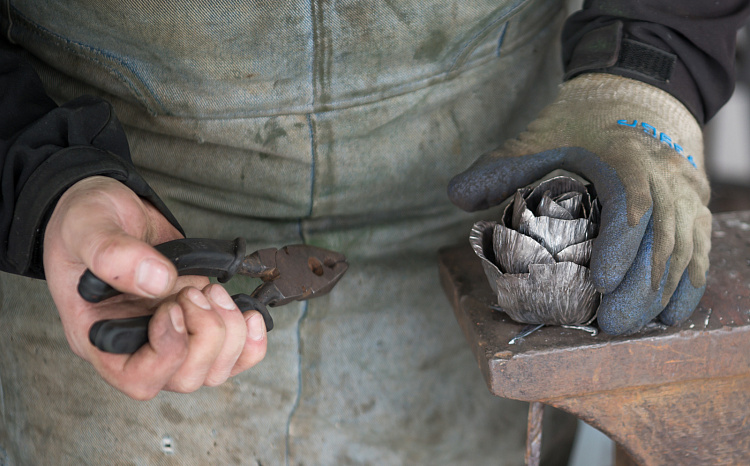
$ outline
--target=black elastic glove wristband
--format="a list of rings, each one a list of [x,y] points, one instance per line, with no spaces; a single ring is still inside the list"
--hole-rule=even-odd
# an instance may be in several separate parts
[[[653,80],[662,83],[669,81],[674,71],[677,56],[673,54],[641,42],[623,37],[623,23],[619,20],[608,25],[591,31],[584,35],[575,47],[572,57],[566,68],[565,80],[571,79],[584,72],[608,72],[614,74],[634,74],[647,82]]]

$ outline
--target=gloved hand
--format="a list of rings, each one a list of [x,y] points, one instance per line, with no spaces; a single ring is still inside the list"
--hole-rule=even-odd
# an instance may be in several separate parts
[[[686,319],[696,307],[705,289],[711,228],[711,214],[707,207],[710,193],[708,181],[704,171],[702,131],[692,114],[673,96],[648,84],[609,74],[585,74],[563,84],[558,97],[517,139],[511,140],[498,150],[480,157],[468,170],[454,177],[449,186],[449,196],[456,205],[468,211],[483,209],[498,204],[516,190],[559,168],[581,175],[594,185],[602,205],[602,221],[599,234],[594,242],[590,267],[595,286],[603,294],[598,313],[599,328],[610,334],[634,333],[656,316],[665,324],[674,325]]]

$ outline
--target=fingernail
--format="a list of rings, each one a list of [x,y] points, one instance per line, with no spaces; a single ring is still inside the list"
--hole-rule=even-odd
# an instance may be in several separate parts
[[[186,295],[191,302],[197,306],[201,307],[205,310],[211,309],[211,305],[203,294],[197,288],[192,288],[187,291]]]
[[[169,272],[167,267],[162,263],[153,259],[146,259],[140,263],[137,269],[136,279],[137,285],[141,290],[153,297],[160,295],[167,291],[167,287],[169,284]]]
[[[236,307],[234,302],[223,287],[218,285],[212,287],[210,291],[210,295],[212,300],[217,304],[223,308],[229,310],[233,309]]]
[[[182,311],[178,306],[174,305],[169,311],[170,318],[173,326],[178,333],[183,333],[185,330],[185,326]]]
[[[253,313],[247,320],[248,331],[250,338],[254,340],[259,341],[263,339],[265,334],[265,329],[264,322],[262,316],[258,313]]]

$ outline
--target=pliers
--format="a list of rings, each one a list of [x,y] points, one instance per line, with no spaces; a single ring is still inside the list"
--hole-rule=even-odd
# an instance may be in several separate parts
[[[310,245],[291,245],[280,248],[261,249],[245,256],[245,239],[223,240],[192,238],[173,240],[154,247],[174,263],[179,275],[198,275],[217,278],[222,284],[237,274],[260,278],[264,282],[250,294],[238,294],[231,297],[242,312],[252,309],[258,310],[263,316],[268,332],[273,328],[273,321],[266,306],[274,307],[323,295],[329,292],[346,272],[348,265],[343,254]],[[90,342],[103,351],[122,354],[133,353],[148,341],[148,325],[151,315],[139,317],[98,321],[92,325],[89,334]],[[78,289],[82,298],[95,304],[120,293],[87,270],[80,279]]]

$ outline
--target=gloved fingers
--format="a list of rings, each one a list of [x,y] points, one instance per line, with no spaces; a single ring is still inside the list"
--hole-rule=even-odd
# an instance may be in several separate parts
[[[632,170],[628,177],[628,185],[637,187],[636,192],[645,193],[645,198],[639,200],[642,205],[651,206],[639,211],[640,217],[632,218],[628,209],[628,203],[634,201],[628,197],[625,185],[618,171],[595,154],[582,148],[568,148],[567,156],[562,168],[581,175],[594,185],[601,207],[601,222],[598,237],[594,240],[590,266],[594,285],[598,291],[607,294],[616,289],[630,268],[642,242],[643,237],[652,213],[653,207],[649,196],[650,192],[649,176],[647,172],[642,170]]]
[[[659,314],[659,318],[664,324],[672,326],[680,324],[684,321],[693,313],[705,291],[706,285],[704,284],[699,287],[695,287],[691,282],[687,269],[682,276],[664,311]]]
[[[694,221],[693,236],[694,247],[691,261],[688,266],[689,277],[691,282],[694,287],[699,288],[705,286],[706,276],[709,266],[709,256],[711,245],[712,215],[707,206],[701,206],[698,214]]]
[[[695,210],[691,201],[683,199],[675,201],[674,226],[674,244],[670,259],[670,268],[667,280],[664,286],[664,293],[662,297],[662,301],[663,307],[666,307],[671,297],[677,288],[679,283],[693,256]]]
[[[653,201],[653,217],[654,239],[652,249],[652,263],[651,286],[655,291],[661,284],[662,278],[665,274],[667,261],[670,260],[670,274],[675,274],[674,283],[678,281],[688,261],[681,261],[673,255],[676,240],[675,236],[676,214],[675,198],[672,190],[674,181],[668,174],[656,173],[650,173],[650,188]],[[683,210],[683,219],[687,235],[692,236],[692,221],[688,226],[688,216]],[[669,294],[664,293],[662,299],[665,306],[671,294],[671,290]],[[686,248],[685,244],[681,245]]]
[[[464,172],[457,175],[450,181],[448,188],[448,196],[454,204],[466,211],[473,211],[485,209],[499,204],[518,189],[535,181],[559,167],[566,155],[566,149],[562,148],[539,153],[519,154],[521,142],[516,141],[509,141],[503,148],[482,157]]]
[[[708,267],[708,256],[710,249],[711,224],[712,220],[711,214],[707,207],[701,206],[698,216],[694,220],[692,231],[692,257],[666,307],[659,317],[662,322],[668,325],[676,325],[684,321],[690,316],[697,306],[706,289],[706,278]]]
[[[654,290],[651,285],[652,263],[652,254],[654,243],[653,217],[648,223],[643,239],[631,267],[618,287],[610,293],[603,295],[598,311],[597,322],[602,331],[614,335],[629,334],[637,331],[659,314],[662,310],[661,299],[669,268],[669,262],[667,262],[665,272],[660,280],[658,289]]]

